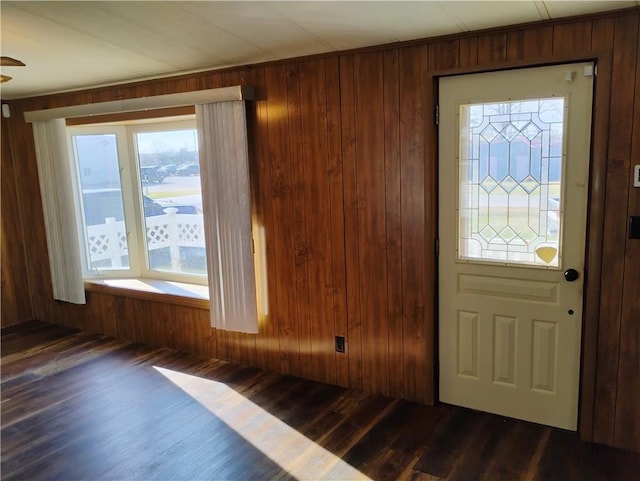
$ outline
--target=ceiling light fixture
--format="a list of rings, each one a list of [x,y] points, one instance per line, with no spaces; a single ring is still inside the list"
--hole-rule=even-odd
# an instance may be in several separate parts
[[[26,66],[22,61],[6,56],[1,56],[0,59],[0,66]]]
[[[0,66],[5,67],[15,67],[26,66],[22,61],[6,56],[0,56]],[[0,74],[0,83],[5,83],[12,79],[12,77],[4,74]]]

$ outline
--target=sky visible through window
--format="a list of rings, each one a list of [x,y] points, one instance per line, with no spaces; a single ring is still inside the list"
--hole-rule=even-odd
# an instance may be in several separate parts
[[[161,136],[156,133],[138,133],[137,137],[138,147],[138,151],[143,154],[147,154],[170,151],[181,151],[179,150],[193,151],[197,150],[197,135],[194,135],[194,130],[176,130],[168,132],[163,132]]]

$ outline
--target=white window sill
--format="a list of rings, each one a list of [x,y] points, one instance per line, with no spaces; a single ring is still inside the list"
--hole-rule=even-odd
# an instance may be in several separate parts
[[[205,309],[209,309],[209,290],[207,286],[171,281],[143,278],[123,278],[119,279],[85,279],[85,287],[87,291],[119,296],[129,297],[151,301],[167,303]]]

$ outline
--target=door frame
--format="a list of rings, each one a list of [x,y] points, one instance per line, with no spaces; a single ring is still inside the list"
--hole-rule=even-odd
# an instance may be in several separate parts
[[[594,413],[600,302],[605,203],[606,177],[608,145],[610,93],[612,70],[612,51],[599,51],[575,55],[546,57],[532,60],[500,62],[468,67],[429,71],[427,85],[432,85],[432,94],[425,104],[434,113],[439,102],[439,81],[441,77],[563,64],[592,61],[599,70],[594,81],[591,133],[590,166],[587,207],[582,329],[578,409],[578,433],[583,441],[593,441]],[[433,214],[433,242],[437,246],[439,216],[438,193],[439,174],[438,169],[438,147],[439,127],[434,122],[433,129],[427,127],[425,138],[427,142],[426,157],[426,184],[434,188],[426,200],[426,211]],[[434,385],[435,401],[439,402],[438,382],[439,342],[438,324],[439,320],[439,290],[438,259],[436,253],[433,324],[434,340],[432,364],[435,368]]]

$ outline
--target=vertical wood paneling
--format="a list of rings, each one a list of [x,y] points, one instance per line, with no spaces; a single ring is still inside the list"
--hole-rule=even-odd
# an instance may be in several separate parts
[[[507,33],[497,33],[495,34],[489,34],[478,36],[478,64],[491,64],[505,61],[507,58]]]
[[[540,27],[509,32],[507,36],[507,59],[511,61],[541,57],[551,57],[553,49],[553,26]]]
[[[327,116],[327,99],[325,61],[306,61],[299,66],[300,78],[300,101],[304,108],[302,119],[302,157],[304,161],[305,218],[306,222],[308,285],[309,289],[308,303],[310,326],[310,351],[308,360],[300,359],[311,368],[310,378],[336,384],[336,361],[334,343],[334,305],[331,224],[331,199],[329,181],[329,154]]]
[[[554,25],[553,40],[553,54],[566,54],[589,51],[591,47],[592,20],[586,20],[585,21]]]
[[[592,25],[592,36],[591,41],[592,49],[597,52],[605,51],[609,51],[613,48],[614,26],[614,20],[610,18],[601,19],[595,20]]]
[[[397,279],[402,279],[402,229],[400,143],[399,80],[399,68],[398,49],[384,51],[383,80],[384,100],[385,182],[386,238],[387,251],[386,255],[387,273],[387,317],[389,325],[389,378],[390,393],[404,393],[403,355],[403,320],[402,297],[402,283],[393,281]]]
[[[362,348],[363,386],[365,390],[389,394],[389,358],[387,304],[387,292],[385,189],[384,126],[383,55],[379,52],[355,55],[354,62],[355,81],[358,86],[355,96],[356,146],[358,233],[358,256],[360,313],[362,325]]]
[[[161,320],[150,315],[159,310],[156,306],[137,299],[123,297],[117,300],[118,338],[155,344],[157,340],[155,323]],[[138,321],[142,319],[146,319],[144,323]]]
[[[25,229],[24,241],[27,273],[30,284],[33,314],[36,319],[58,319],[54,314],[53,292],[51,285],[50,269],[40,192],[32,129],[31,124],[17,123],[23,114],[21,108],[13,108],[12,113],[12,119],[9,123],[8,133],[11,137],[11,142],[17,199],[20,205],[19,210]],[[5,195],[3,191],[2,197],[3,203]],[[33,227],[27,230],[28,226]]]
[[[182,306],[166,305],[168,316],[156,321],[160,323],[160,329],[156,329],[156,342],[160,345],[166,346],[172,349],[180,350],[184,350],[187,343],[186,338],[191,334],[184,331],[190,327],[193,331],[193,326],[189,324],[183,315],[183,310]]]
[[[258,251],[255,257],[260,266],[259,303],[259,334],[256,338],[256,362],[258,367],[275,371],[280,370],[279,351],[278,306],[277,298],[278,284],[276,280],[275,257],[275,227],[273,217],[271,178],[271,164],[269,142],[269,124],[268,120],[270,104],[266,84],[264,67],[255,67],[248,72],[247,83],[256,86],[256,94],[255,109],[249,109],[248,125],[249,137],[251,143],[250,170],[253,198],[255,202],[253,227]],[[267,299],[260,298],[266,289]],[[267,272],[261,271],[265,267]],[[266,282],[266,287],[261,283]]]
[[[478,40],[476,36],[472,37],[467,37],[460,39],[459,46],[459,67],[469,67],[477,65],[478,61]]]
[[[163,319],[163,323],[158,325],[158,328],[171,335],[171,344],[167,343],[157,343],[160,345],[168,345],[177,350],[195,353],[203,357],[210,357],[209,340],[210,336],[220,331],[212,330],[209,326],[209,312],[201,309],[195,309],[177,305],[171,306],[170,315]],[[160,331],[157,336],[161,336]]]
[[[294,237],[291,232],[293,223],[292,204],[292,194],[290,156],[288,141],[288,121],[286,77],[285,66],[270,66],[265,69],[265,80],[270,105],[267,112],[269,131],[269,150],[271,173],[271,200],[273,212],[274,242],[274,261],[271,268],[276,270],[275,287],[277,294],[277,323],[279,331],[279,343],[280,371],[286,374],[299,374],[299,345],[296,306],[296,274]]]
[[[444,70],[459,67],[460,63],[460,40],[451,40],[449,41],[434,43],[430,44],[428,48],[429,70]]]
[[[25,237],[20,213],[21,209],[17,194],[14,161],[14,157],[11,151],[11,137],[8,132],[8,120],[2,117],[1,160],[1,190],[2,194],[1,211],[1,251],[0,255],[2,283],[1,296],[1,326],[4,327],[33,319],[33,312],[24,246]]]
[[[57,302],[52,308],[53,315],[57,318],[61,320],[63,325],[77,329],[85,329],[91,331],[100,327],[100,319],[88,317],[88,319],[84,314],[86,310],[83,306],[72,304],[67,305]]]
[[[85,330],[102,333],[109,336],[118,337],[118,327],[116,303],[113,296],[93,292],[89,292],[87,298],[87,307],[88,312],[85,317],[89,319],[95,319],[97,329],[91,329],[84,327]]]
[[[358,217],[356,142],[355,84],[354,55],[340,57],[340,79],[343,171],[345,235],[347,312],[348,334],[346,339],[349,365],[349,384],[356,389],[363,389],[362,340],[362,326],[360,306],[360,292],[359,285],[360,281],[359,262]]]
[[[196,90],[216,88],[222,86],[222,74],[218,73],[207,72],[198,75],[195,79]]]
[[[582,342],[582,371],[580,403],[579,429],[582,439],[592,440],[593,436],[598,344],[598,330],[600,307],[601,280],[602,271],[607,267],[602,264],[602,251],[604,232],[603,226],[604,222],[609,125],[609,110],[611,91],[611,55],[605,55],[599,62],[600,75],[595,84],[592,150],[590,188],[590,219],[588,230],[588,253],[587,262],[588,268],[585,296]],[[599,52],[610,52],[613,45],[613,33],[614,23],[611,18],[595,21],[592,30],[592,49]]]
[[[615,24],[613,54],[612,87],[614,93],[611,97],[609,144],[606,187],[606,195],[603,249],[603,266],[601,288],[600,321],[598,343],[598,360],[594,425],[594,440],[608,444],[614,443],[614,431],[616,400],[618,389],[618,370],[620,351],[620,327],[622,310],[625,257],[619,253],[624,252],[626,241],[626,214],[628,210],[628,198],[634,93],[635,83],[628,80],[636,75],[637,15],[616,18]]]
[[[625,253],[621,322],[620,356],[615,415],[614,445],[635,451],[640,451],[640,372],[640,239],[627,239]],[[640,62],[637,58],[640,54],[640,35],[639,33],[634,57],[636,61],[633,114],[631,118],[633,125],[633,131],[629,169],[629,177],[633,178],[633,169],[640,159]],[[630,183],[628,194],[628,215],[640,215],[640,190]]]
[[[332,271],[333,311],[334,335],[346,337],[348,332],[347,315],[346,280],[345,233],[342,150],[340,96],[340,62],[339,57],[331,57],[325,60],[325,81],[327,100],[327,108],[328,168],[331,222],[331,249]],[[349,351],[343,353],[335,353],[336,371],[336,384],[343,386],[349,386]]]
[[[303,155],[302,118],[304,114],[300,98],[299,63],[286,65],[287,108],[292,194],[292,228],[290,232],[294,240],[295,268],[295,316],[292,320],[296,326],[298,341],[298,365],[295,370],[302,376],[308,378],[312,376],[311,360],[311,334],[309,301],[310,297],[309,274],[309,246],[306,229],[306,190],[305,171],[308,167],[307,162]]]
[[[434,331],[433,317],[436,288],[433,282],[427,282],[427,277],[435,278],[435,261],[432,250],[436,216],[434,195],[436,184],[434,158],[426,157],[426,149],[435,145],[427,146],[426,131],[435,132],[433,96],[433,86],[427,72],[427,49],[424,45],[401,50],[399,59],[400,75],[400,137],[402,240],[402,268],[404,363],[403,362],[405,395],[407,399],[426,402],[433,401],[433,342]],[[425,197],[425,185],[427,181],[431,187],[429,198]],[[427,118],[432,120],[427,129]],[[430,240],[424,237],[429,232]],[[429,207],[429,217],[425,214]],[[432,100],[425,103],[427,97]]]

